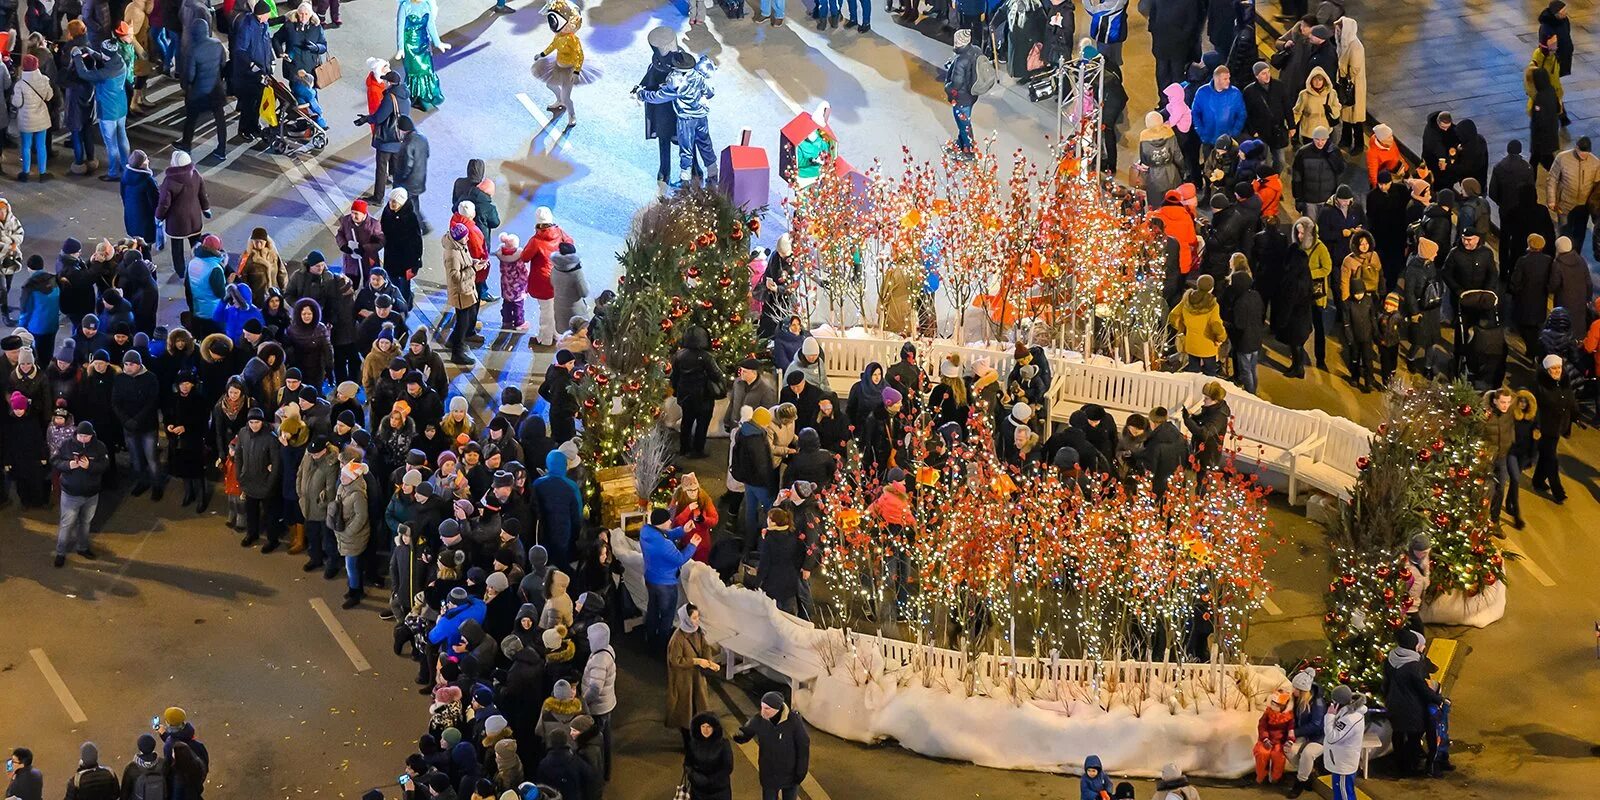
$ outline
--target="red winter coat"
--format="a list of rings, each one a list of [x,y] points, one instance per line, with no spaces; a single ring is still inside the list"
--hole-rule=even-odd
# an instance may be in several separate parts
[[[522,259],[529,262],[528,294],[535,299],[546,300],[554,298],[554,290],[551,281],[552,257],[563,243],[572,244],[574,240],[557,225],[539,228],[524,247]]]
[[[1150,215],[1163,221],[1166,235],[1174,239],[1179,245],[1179,266],[1181,274],[1187,276],[1193,268],[1196,246],[1198,241],[1193,214],[1185,207],[1177,196],[1177,190],[1168,191],[1164,204]]]

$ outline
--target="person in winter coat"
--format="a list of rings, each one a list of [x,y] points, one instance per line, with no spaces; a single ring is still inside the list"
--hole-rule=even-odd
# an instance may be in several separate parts
[[[680,731],[686,743],[690,740],[690,722],[710,708],[706,679],[706,675],[718,673],[720,667],[716,660],[721,654],[721,649],[709,641],[701,627],[700,612],[692,603],[678,607],[675,617],[674,630],[667,647],[667,709],[664,721],[666,726]]]
[[[1191,108],[1193,129],[1200,138],[1203,153],[1209,153],[1213,144],[1223,135],[1238,141],[1247,123],[1248,114],[1242,93],[1237,87],[1232,86],[1230,70],[1225,66],[1218,66],[1213,70],[1211,82],[1197,89]]]
[[[456,178],[452,185],[451,208],[458,208],[463,201],[471,202],[474,206],[476,223],[482,228],[485,239],[492,235],[494,230],[501,227],[501,216],[493,197],[494,183],[487,178],[486,163],[481,159],[474,158],[467,161],[465,177]],[[494,302],[493,296],[484,296],[482,302]]]
[[[565,324],[572,315],[561,316],[557,313],[556,294],[553,279],[556,259],[564,246],[573,246],[573,239],[555,223],[552,211],[547,206],[539,206],[535,212],[536,226],[535,232],[521,252],[520,259],[528,264],[527,294],[538,302],[539,325],[535,340],[541,347],[554,345],[558,325]]]
[[[1339,123],[1343,109],[1330,77],[1320,66],[1311,70],[1298,94],[1292,113],[1292,134],[1298,135],[1302,145],[1310,140],[1308,133],[1320,127],[1331,129]]]
[[[1202,4],[1189,0],[1140,0],[1138,8],[1148,21],[1152,52],[1156,63],[1155,74],[1157,91],[1184,80],[1189,65],[1200,61],[1200,33],[1205,20],[1205,12]]]
[[[110,464],[110,457],[105,444],[96,437],[95,425],[85,420],[78,423],[75,435],[60,446],[51,457],[51,466],[60,476],[60,518],[53,566],[60,569],[64,564],[67,551],[70,547],[81,556],[90,559],[94,557],[90,539],[90,524],[97,508],[104,475]]]
[[[1562,357],[1552,353],[1545,356],[1534,389],[1537,405],[1538,455],[1531,486],[1536,490],[1547,492],[1557,504],[1563,504],[1567,496],[1561,481],[1558,447],[1561,438],[1570,436],[1576,412],[1576,394]]]
[[[143,150],[132,150],[120,181],[120,194],[122,202],[124,227],[127,235],[145,242],[145,253],[156,241],[156,210],[160,197],[160,191],[153,177],[148,157]]]
[[[799,786],[809,771],[810,744],[808,731],[800,715],[791,709],[778,692],[768,692],[762,696],[758,713],[747,721],[734,737],[734,741],[742,744],[754,740],[758,743],[758,771],[764,796],[792,800],[797,797]]]
[[[183,133],[180,142],[180,149],[186,153],[192,150],[195,129],[201,117],[209,115],[216,126],[217,146],[210,157],[220,162],[226,157],[227,129],[225,122],[226,89],[223,72],[228,60],[228,54],[223,44],[213,37],[208,13],[203,12],[192,23],[185,25],[182,36],[187,50],[186,56],[179,59],[178,76],[185,92]],[[258,117],[255,113],[241,113],[240,130],[245,130],[245,117]],[[240,108],[249,108],[241,102]]]
[[[181,275],[185,265],[184,254],[187,241],[200,238],[204,223],[211,215],[204,179],[194,167],[188,153],[181,149],[172,153],[170,164],[164,172],[154,217],[165,224],[175,270]],[[197,316],[210,317],[206,311],[191,307]],[[192,280],[190,290],[194,289]]]
[[[129,494],[140,497],[146,490],[151,491],[151,499],[159,502],[163,496],[164,480],[156,454],[161,390],[155,375],[144,368],[142,355],[136,350],[130,350],[123,356],[122,371],[113,379],[112,408],[122,429],[130,458],[130,467],[134,482]]]
[[[1533,171],[1536,166],[1544,166],[1548,172],[1553,168],[1559,145],[1561,121],[1564,113],[1557,90],[1549,75],[1544,69],[1530,65],[1526,78],[1529,88],[1530,99],[1528,106],[1530,159],[1527,178],[1531,183],[1534,178]],[[1512,144],[1520,146],[1519,142],[1513,140]],[[1491,188],[1495,184],[1491,179]]]
[[[1211,275],[1200,275],[1194,288],[1186,292],[1183,301],[1173,308],[1167,322],[1183,337],[1182,348],[1189,359],[1187,370],[1213,376],[1219,374],[1218,359],[1220,345],[1228,339],[1218,305],[1213,294],[1214,280]]]
[[[1175,132],[1165,121],[1160,112],[1152,111],[1145,116],[1145,128],[1139,133],[1139,159],[1134,169],[1142,178],[1146,198],[1165,198],[1168,192],[1177,188],[1182,182],[1186,168],[1182,152],[1178,145]]]
[[[586,308],[589,291],[584,275],[582,263],[572,243],[562,242],[550,257],[551,269],[550,277],[553,296],[551,311],[552,317],[557,320],[568,319],[581,315],[581,310]]]
[[[1192,413],[1186,408],[1182,410],[1183,421],[1190,434],[1193,459],[1197,466],[1202,482],[1207,471],[1219,469],[1225,454],[1224,448],[1232,413],[1225,399],[1226,391],[1218,381],[1210,381],[1203,386],[1201,406],[1197,412]]]
[[[1290,798],[1298,797],[1307,789],[1313,788],[1317,761],[1324,751],[1324,727],[1327,705],[1321,686],[1315,683],[1316,671],[1308,667],[1294,674],[1291,679],[1291,704],[1289,709],[1293,716],[1292,733],[1287,748],[1287,764],[1295,769],[1295,779],[1289,793]]]
[[[369,213],[368,201],[359,198],[352,202],[349,213],[341,217],[336,234],[336,242],[344,257],[343,273],[352,279],[365,283],[369,273],[380,265],[385,242],[380,220]]]
[[[1224,320],[1227,337],[1231,344],[1230,352],[1234,368],[1234,377],[1247,392],[1255,394],[1258,388],[1257,369],[1266,328],[1265,306],[1260,293],[1254,287],[1253,274],[1247,269],[1236,269],[1230,277],[1228,289],[1233,301],[1229,317]]]
[[[670,387],[683,413],[680,429],[680,453],[690,458],[705,458],[705,443],[714,406],[719,394],[727,392],[727,380],[709,351],[709,337],[700,326],[691,326],[682,341],[680,349],[673,357]]]
[[[705,712],[695,716],[690,722],[688,739],[685,744],[684,762],[686,777],[690,792],[690,800],[733,800],[731,781],[734,763],[731,744],[725,736],[720,718],[713,712]]]
[[[799,587],[806,554],[793,527],[791,514],[783,508],[773,507],[767,514],[766,527],[762,530],[756,581],[762,592],[773,599],[779,609],[790,614],[798,614]]]
[[[1340,184],[1331,198],[1316,209],[1315,220],[1317,224],[1319,237],[1327,249],[1331,263],[1336,268],[1341,268],[1348,253],[1352,237],[1366,225],[1366,213],[1355,201],[1354,193],[1348,185]],[[1336,284],[1330,283],[1329,289],[1336,289]]]
[[[507,232],[499,235],[500,246],[494,253],[499,264],[500,285],[502,292],[501,311],[503,328],[525,333],[529,327],[524,316],[525,297],[528,291],[528,262],[523,256],[519,238],[514,234]]]
[[[1394,734],[1394,758],[1401,775],[1411,775],[1417,772],[1422,754],[1421,742],[1424,732],[1431,729],[1429,708],[1447,702],[1431,682],[1429,675],[1437,668],[1424,656],[1426,641],[1422,634],[1410,629],[1402,629],[1398,635],[1398,644],[1390,650],[1383,665],[1383,696]],[[1324,761],[1331,764],[1342,732],[1338,730],[1341,712],[1350,702],[1344,702],[1341,691],[1336,688],[1329,716],[1335,724],[1327,726]],[[1330,771],[1340,774],[1344,772],[1330,767]]]
[[[1080,800],[1110,800],[1113,787],[1111,780],[1104,772],[1101,759],[1098,755],[1089,755],[1085,760],[1079,784],[1080,794]]]
[[[186,507],[210,496],[205,476],[208,424],[212,408],[199,389],[197,373],[186,367],[178,373],[162,411],[162,420],[167,440],[167,474],[184,482],[184,493],[181,506]]]
[[[310,2],[302,2],[295,10],[290,12],[287,19],[270,39],[275,50],[283,58],[282,69],[285,81],[293,81],[299,72],[314,74],[328,52],[328,45],[322,23]]]
[[[270,552],[278,548],[279,531],[272,509],[279,495],[278,477],[275,473],[277,444],[275,437],[265,423],[266,414],[260,406],[254,406],[247,413],[245,426],[238,433],[231,445],[231,453],[240,489],[243,495],[246,535],[240,545],[244,547],[254,546],[265,531],[268,541],[262,552]]]
[[[384,268],[403,297],[408,307],[415,305],[410,280],[421,270],[422,262],[424,227],[418,212],[416,199],[406,188],[397,187],[390,190],[381,215],[380,226],[383,246],[383,260]]]
[[[1551,0],[1538,16],[1537,40],[1541,42],[1549,41],[1553,36],[1555,40],[1554,50],[1560,77],[1571,75],[1573,55],[1575,47],[1571,37],[1571,23],[1568,16],[1567,3],[1562,0]]]
[[[338,551],[338,539],[334,530],[327,525],[330,509],[341,486],[339,453],[324,436],[313,436],[297,468],[295,478],[295,493],[301,515],[305,519],[308,562],[301,568],[307,572],[322,571],[325,579],[332,579],[343,562]]]
[[[1338,57],[1337,76],[1340,83],[1351,87],[1354,96],[1337,112],[1341,135],[1341,145],[1354,153],[1360,153],[1366,142],[1365,128],[1367,116],[1367,84],[1366,53],[1364,43],[1359,39],[1357,22],[1353,17],[1344,16],[1333,24]]]
[[[235,17],[229,32],[231,90],[238,101],[238,106],[246,111],[239,116],[239,134],[247,139],[255,138],[261,134],[259,109],[263,92],[262,77],[270,74],[275,55],[267,23],[270,16],[270,8],[264,0],[257,0],[248,14],[242,13]]]
[[[611,644],[610,627],[604,622],[594,622],[588,626],[585,632],[588,649],[588,654],[581,681],[581,694],[586,712],[600,732],[602,751],[601,771],[603,776],[609,776],[612,743],[611,718],[617,704],[616,690],[617,666],[616,654]]]
[[[1549,288],[1554,307],[1567,309],[1569,314],[1582,316],[1588,307],[1593,290],[1593,279],[1587,264],[1578,249],[1578,241],[1563,235],[1556,240],[1556,253],[1549,279]]]
[[[1526,240],[1526,252],[1516,261],[1506,286],[1511,295],[1511,321],[1521,337],[1530,360],[1537,360],[1542,354],[1538,352],[1538,333],[1550,309],[1550,288],[1554,265],[1553,257],[1545,252],[1546,240],[1539,234],[1530,234]],[[1537,210],[1548,219],[1542,207]]]
[[[79,79],[93,86],[96,121],[106,147],[107,173],[99,179],[108,182],[119,182],[130,149],[126,129],[128,107],[126,87],[129,67],[123,60],[115,38],[100,43],[97,49],[84,51],[72,58],[73,71]]]
[[[1307,217],[1301,217],[1294,225],[1294,243],[1291,247],[1279,296],[1273,303],[1274,325],[1278,339],[1288,347],[1292,358],[1286,377],[1303,377],[1306,358],[1304,343],[1314,331],[1317,335],[1315,341],[1318,368],[1325,368],[1325,350],[1323,317],[1327,295],[1327,278],[1331,271],[1331,264],[1324,245],[1317,237],[1315,224]]]
[[[1178,273],[1186,279],[1194,268],[1199,239],[1196,229],[1194,212],[1185,204],[1183,193],[1175,188],[1166,193],[1159,208],[1150,214],[1153,220],[1160,220],[1164,234],[1176,242],[1178,251]]]
[[[1330,131],[1325,125],[1310,129],[1310,139],[1297,150],[1291,169],[1292,186],[1297,204],[1303,209],[1327,202],[1340,184],[1346,163],[1338,148],[1330,139]]]
[[[1355,779],[1361,765],[1366,725],[1366,699],[1346,685],[1340,685],[1331,692],[1331,701],[1323,720],[1323,762],[1331,774],[1334,800],[1352,800],[1356,799]],[[1419,643],[1422,638],[1420,634],[1414,634]],[[1391,670],[1386,662],[1385,673]],[[1402,637],[1411,631],[1402,631]]]
[[[61,324],[60,290],[58,277],[42,270],[34,270],[29,275],[20,292],[20,316],[17,324],[33,335],[35,350],[39,353],[53,353],[54,341]]]
[[[476,263],[466,242],[468,231],[467,226],[457,221],[441,239],[444,252],[445,273],[449,304],[456,314],[449,341],[452,363],[469,367],[477,363],[467,352],[465,340],[475,332],[477,315],[480,301],[475,287]]]
[[[70,800],[118,800],[122,795],[116,774],[99,763],[99,750],[93,742],[84,742],[80,748],[80,757],[76,771],[67,781],[66,797]]]
[[[236,279],[249,287],[254,298],[267,298],[270,289],[282,290],[288,281],[287,268],[281,255],[265,228],[258,227],[253,230],[245,252],[241,254]]]
[[[1290,143],[1288,130],[1292,124],[1294,106],[1298,98],[1297,91],[1291,91],[1287,83],[1273,77],[1270,65],[1264,61],[1257,61],[1252,68],[1253,80],[1241,90],[1246,110],[1245,136],[1262,141],[1267,146],[1273,168],[1280,169],[1286,165],[1286,149]]]
[[[50,80],[40,69],[39,58],[29,54],[22,57],[22,73],[12,86],[10,97],[12,106],[17,109],[17,119],[21,165],[16,177],[19,181],[26,182],[35,163],[38,167],[38,177],[42,180],[48,178],[47,165],[48,148],[46,139],[51,125],[51,103],[56,95]]]
[[[570,572],[572,548],[581,535],[584,513],[583,501],[577,484],[568,476],[569,464],[567,455],[559,450],[553,450],[546,456],[545,465],[546,474],[533,482],[532,491],[536,497],[541,535],[540,540],[549,552],[550,564],[558,569]]]
[[[1574,148],[1558,153],[1546,177],[1546,204],[1561,222],[1563,235],[1572,239],[1573,248],[1581,251],[1590,221],[1590,213],[1587,202],[1597,183],[1600,183],[1600,158],[1593,154],[1591,140],[1587,137],[1580,137]]]
[[[1372,382],[1374,346],[1378,337],[1378,315],[1375,296],[1362,282],[1356,281],[1351,288],[1351,294],[1345,301],[1343,312],[1344,338],[1351,382],[1364,392],[1372,391]]]
[[[329,376],[333,360],[333,353],[328,326],[322,322],[321,310],[316,301],[309,298],[303,298],[295,302],[291,322],[283,335],[288,351],[288,363],[299,369],[304,383],[319,392]]]
[[[371,130],[371,145],[375,152],[375,174],[374,187],[367,199],[373,203],[382,202],[389,188],[389,182],[397,160],[403,149],[403,139],[400,129],[400,121],[406,117],[406,111],[411,101],[410,95],[398,72],[389,72],[383,76],[384,89],[378,104],[369,114],[358,116],[356,125],[368,125]]]
[[[1257,740],[1253,750],[1255,761],[1255,778],[1257,783],[1275,784],[1281,780],[1287,761],[1287,752],[1294,748],[1295,715],[1291,703],[1291,693],[1286,690],[1280,690],[1272,694],[1257,723]]]

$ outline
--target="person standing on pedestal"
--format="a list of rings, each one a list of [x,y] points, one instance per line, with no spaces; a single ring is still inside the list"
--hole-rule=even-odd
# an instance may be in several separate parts
[[[440,39],[436,24],[438,12],[433,0],[401,0],[398,6],[396,35],[397,49],[394,60],[402,62],[407,87],[412,104],[419,110],[428,111],[438,108],[445,98],[433,64],[432,50],[436,48],[442,53],[448,52],[452,46]]]

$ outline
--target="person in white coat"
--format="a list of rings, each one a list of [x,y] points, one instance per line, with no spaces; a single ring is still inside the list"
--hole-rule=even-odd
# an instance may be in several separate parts
[[[609,779],[612,747],[611,716],[617,705],[615,686],[617,675],[616,654],[610,643],[610,627],[604,622],[596,622],[588,626],[586,635],[590,651],[582,676],[582,695],[585,707],[599,729],[601,734],[604,774]]]
[[[1365,698],[1346,685],[1340,685],[1331,692],[1331,703],[1324,722],[1323,764],[1331,774],[1334,800],[1356,800],[1355,779],[1360,766],[1366,723]]]
[[[32,165],[36,162],[40,179],[47,178],[46,141],[51,122],[49,104],[54,95],[54,90],[47,76],[40,70],[38,59],[31,54],[22,56],[22,74],[12,86],[10,95],[11,105],[17,112],[21,166],[17,179],[24,182],[28,180]]]
[[[1364,44],[1358,37],[1357,21],[1349,16],[1340,18],[1335,24],[1337,31],[1337,54],[1338,58],[1336,87],[1348,85],[1353,89],[1349,96],[1342,96],[1343,109],[1339,112],[1341,121],[1341,146],[1353,153],[1361,152],[1365,145],[1365,126],[1367,115],[1367,93],[1366,56]]]

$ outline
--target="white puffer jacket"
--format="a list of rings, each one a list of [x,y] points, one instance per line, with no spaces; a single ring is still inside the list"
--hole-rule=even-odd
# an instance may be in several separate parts
[[[55,92],[46,75],[37,70],[29,72],[23,72],[12,88],[11,97],[12,103],[18,110],[18,130],[23,133],[32,133],[47,130],[50,126],[50,115],[48,105]]]

